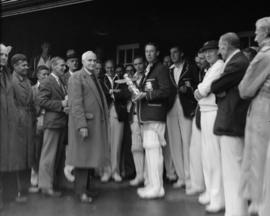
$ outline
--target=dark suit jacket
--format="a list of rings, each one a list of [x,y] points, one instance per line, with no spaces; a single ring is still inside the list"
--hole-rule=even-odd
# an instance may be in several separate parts
[[[216,94],[218,109],[216,119],[214,126],[214,134],[219,135],[236,136],[240,137],[244,136],[244,132],[246,119],[247,110],[249,106],[249,101],[241,99],[239,95],[238,85],[242,79],[244,75],[249,64],[248,59],[240,52],[235,54],[227,64],[221,77],[217,80],[213,82],[211,87],[211,91]]]
[[[143,78],[139,86],[141,91],[145,91],[146,86],[149,81],[154,89],[151,91],[146,91],[147,95],[146,98],[142,99],[138,104],[138,112],[139,120],[142,122],[152,121],[156,121],[165,122],[168,109],[168,99],[172,89],[172,84],[169,77],[169,69],[161,63],[157,62],[152,66],[148,75]]]
[[[63,111],[61,101],[65,99],[65,93],[60,87],[55,78],[51,75],[49,75],[49,76],[45,81],[40,84],[40,90],[38,94],[38,102],[41,108],[44,108],[46,112],[45,111],[44,122],[44,128],[63,128],[67,126],[67,116]]]
[[[113,78],[114,84],[113,89],[117,89],[121,91],[117,93],[114,93],[114,100],[111,96],[109,92],[112,87],[112,86],[107,76],[103,76],[102,87],[105,94],[108,106],[109,106],[114,102],[115,107],[118,118],[119,121],[123,121],[128,118],[127,107],[127,102],[130,97],[130,93],[128,89],[126,84],[118,84],[114,82],[119,79],[121,78],[117,75],[116,75],[114,79]]]
[[[195,99],[193,95],[194,90],[196,89],[199,81],[199,74],[196,65],[187,60],[184,60],[184,63],[182,72],[180,76],[179,81],[180,82],[176,83],[174,77],[173,69],[170,70],[170,80],[173,85],[173,88],[171,96],[170,94],[169,105],[169,110],[173,105],[175,101],[176,97],[179,97],[183,110],[185,117],[190,118],[194,116],[195,114],[195,110],[197,105],[197,101]],[[180,91],[180,88],[184,86],[186,81],[190,82],[191,87],[187,87],[187,91],[184,93]]]

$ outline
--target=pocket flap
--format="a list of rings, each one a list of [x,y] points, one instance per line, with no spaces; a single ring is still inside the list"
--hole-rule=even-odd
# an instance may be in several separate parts
[[[94,115],[91,113],[86,113],[85,115],[86,119],[88,119],[89,120],[94,118]]]

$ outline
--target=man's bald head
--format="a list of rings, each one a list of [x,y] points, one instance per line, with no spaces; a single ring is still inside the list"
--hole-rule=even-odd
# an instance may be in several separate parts
[[[95,72],[96,66],[97,58],[96,54],[92,51],[88,51],[84,53],[83,53],[82,57],[82,61],[83,67],[87,70],[91,72]]]

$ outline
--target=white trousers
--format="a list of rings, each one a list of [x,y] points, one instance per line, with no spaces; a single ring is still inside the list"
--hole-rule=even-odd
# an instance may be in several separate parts
[[[135,165],[136,175],[137,178],[143,178],[144,174],[144,161],[145,159],[143,146],[142,135],[142,131],[140,126],[139,123],[137,115],[134,115],[133,117],[133,121],[131,124],[131,132],[132,144],[131,148],[134,162]]]
[[[157,122],[152,122],[150,123],[145,123],[142,125],[143,135],[143,146],[145,150],[146,170],[147,174],[146,174],[148,182],[147,187],[152,189],[153,190],[157,190],[163,189],[163,161],[162,146],[165,146],[166,144],[164,136],[165,134],[165,123]]]
[[[270,210],[270,144],[269,142],[267,156],[265,167],[264,180],[263,189],[263,193],[262,197],[263,199],[262,203],[260,207],[259,214],[261,216],[269,216]]]
[[[163,150],[164,164],[165,169],[167,178],[170,179],[175,179],[176,177],[175,169],[174,166],[173,161],[172,159],[170,150],[169,145],[165,145],[167,146],[164,146]]]
[[[191,185],[191,189],[198,191],[203,191],[205,187],[203,172],[201,154],[202,156],[201,148],[202,150],[201,144],[202,146],[201,136],[201,132],[197,127],[195,117],[192,122],[192,131],[190,147],[190,173]]]
[[[178,97],[177,97],[174,104],[172,108],[167,115],[168,140],[171,154],[174,166],[179,180],[185,183],[187,189],[190,187],[190,169],[189,158],[190,142],[192,126],[192,120],[185,117],[184,115],[182,106]]]
[[[225,202],[225,216],[248,216],[247,210],[248,208],[247,201],[242,198],[240,194],[240,183],[241,165],[243,156],[244,142],[243,138],[237,137],[224,136],[220,136],[220,143],[222,163],[223,179],[224,188]]]
[[[121,146],[123,138],[124,122],[120,122],[117,117],[117,115],[114,104],[112,104],[112,105],[110,108],[110,123],[111,143],[110,147],[111,157],[111,170],[112,174],[116,172],[119,173],[120,160],[121,150]]]
[[[207,195],[210,197],[210,203],[212,206],[216,206],[220,207],[224,206],[224,198],[223,185],[221,163],[221,155],[219,141],[219,137],[213,134],[214,123],[216,118],[217,111],[209,111],[205,112],[201,112],[201,118],[202,152],[202,159],[203,171],[205,182]]]

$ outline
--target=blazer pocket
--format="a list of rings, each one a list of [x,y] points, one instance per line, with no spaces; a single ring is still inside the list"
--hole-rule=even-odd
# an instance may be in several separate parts
[[[161,107],[163,105],[161,104],[157,104],[149,103],[146,105],[153,107]]]
[[[91,113],[86,113],[85,116],[87,120],[92,120],[94,117],[95,116]]]

